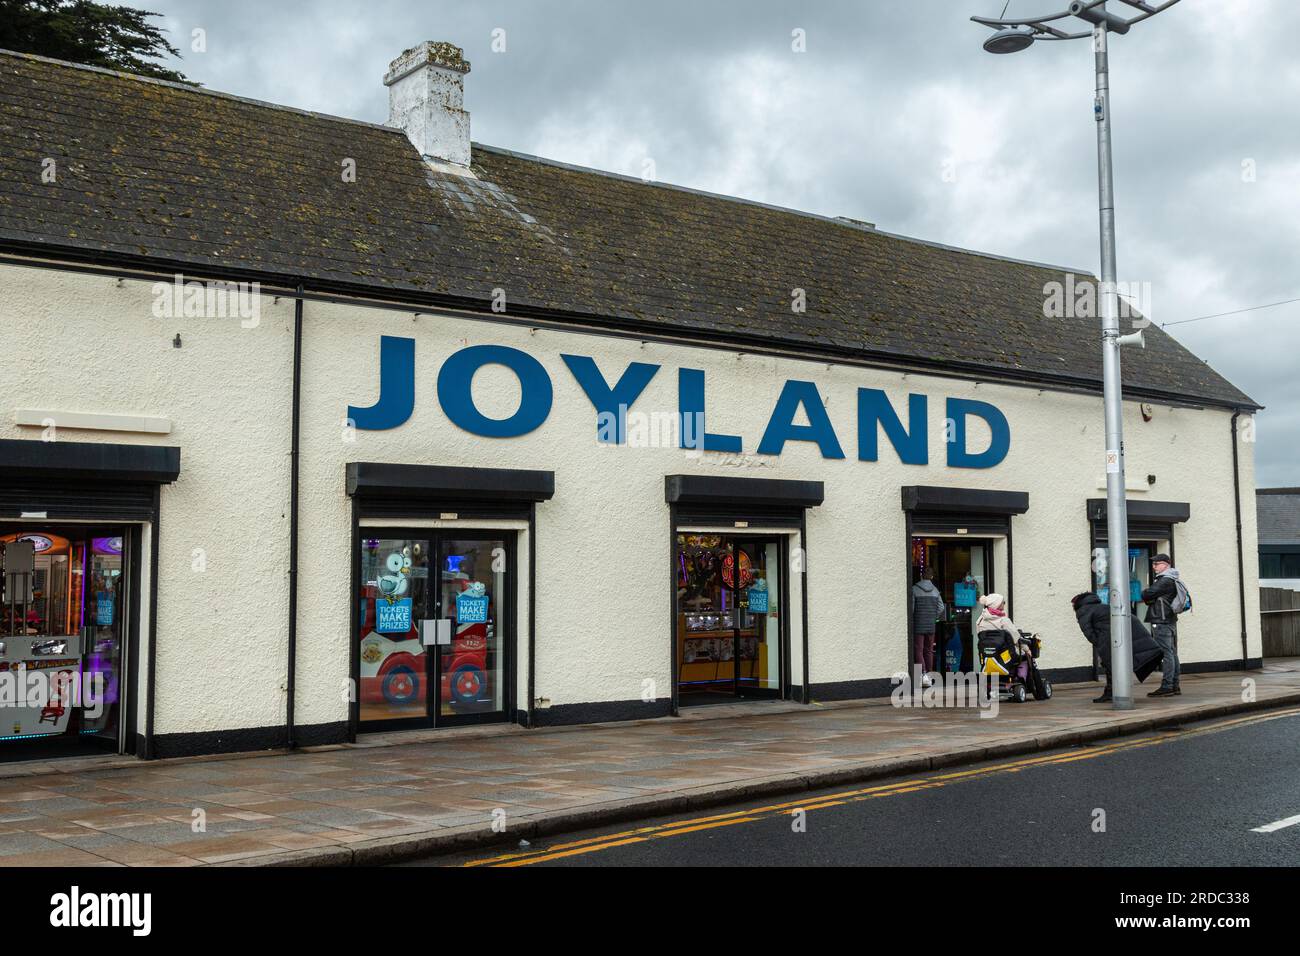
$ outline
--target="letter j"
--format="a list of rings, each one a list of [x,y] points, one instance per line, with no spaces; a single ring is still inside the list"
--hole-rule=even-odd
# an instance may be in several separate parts
[[[380,336],[380,377],[378,402],[367,408],[348,406],[348,416],[359,430],[385,430],[395,428],[405,423],[413,413],[415,398],[415,342],[414,338]]]

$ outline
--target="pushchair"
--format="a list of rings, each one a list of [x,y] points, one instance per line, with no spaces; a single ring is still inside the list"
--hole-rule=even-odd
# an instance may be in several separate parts
[[[1014,642],[1006,632],[1001,630],[985,630],[977,635],[982,674],[999,677],[999,698],[1021,703],[1026,701],[1031,692],[1036,700],[1050,700],[1053,692],[1051,683],[1042,673],[1037,664],[1041,651],[1041,639],[1034,634],[1020,630],[1020,639]]]

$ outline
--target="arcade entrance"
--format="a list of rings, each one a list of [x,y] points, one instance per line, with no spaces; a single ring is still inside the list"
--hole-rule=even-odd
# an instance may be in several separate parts
[[[675,579],[676,607],[677,678],[680,705],[732,701],[739,697],[781,697],[785,598],[781,573],[783,538],[704,533],[678,533],[677,538]]]
[[[126,624],[131,612],[131,537],[126,528],[56,524],[29,528],[0,523],[0,760],[82,752],[123,752],[127,653]]]
[[[941,673],[974,670],[975,643],[973,637],[973,625],[979,614],[978,597],[993,591],[993,541],[988,539],[947,538],[941,537],[912,537],[911,584],[915,584],[928,569],[934,572],[933,583],[940,592],[946,608],[946,615],[936,626],[935,667]]]

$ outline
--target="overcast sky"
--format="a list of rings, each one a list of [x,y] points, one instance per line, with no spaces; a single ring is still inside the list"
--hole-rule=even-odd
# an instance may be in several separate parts
[[[1098,271],[1092,50],[1087,40],[1039,44],[1018,55],[995,57],[980,50],[986,29],[968,21],[970,15],[998,16],[1005,0],[690,0],[460,0],[269,2],[262,0],[132,0],[160,14],[187,75],[213,89],[377,123],[386,119],[387,95],[381,79],[391,58],[422,39],[446,40],[463,47],[472,65],[465,92],[475,141],[637,176],[648,157],[664,181],[830,215],[868,220],[889,231],[1026,259]],[[1111,58],[1120,280],[1151,283],[1151,318],[1166,323],[1300,297],[1300,4],[1292,0],[1186,0],[1111,43]],[[1300,485],[1300,302],[1172,327],[1169,331],[1268,409],[1258,418],[1258,485]],[[1067,7],[1066,0],[1011,0],[1008,15],[1046,13]],[[206,30],[206,51],[191,50],[193,29]],[[806,51],[791,49],[794,30],[803,30]],[[497,30],[504,31],[505,52],[492,51]]]

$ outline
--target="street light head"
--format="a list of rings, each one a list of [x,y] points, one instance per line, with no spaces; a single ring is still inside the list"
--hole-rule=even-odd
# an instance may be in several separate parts
[[[1122,35],[1128,33],[1130,26],[1130,22],[1104,9],[1084,0],[1073,0],[1068,9],[1068,13],[1095,25],[1105,24],[1109,32]]]
[[[1034,36],[1031,31],[1012,28],[1004,28],[993,33],[983,42],[983,47],[986,52],[997,54],[1005,54],[1018,52],[1027,48],[1034,42]]]

